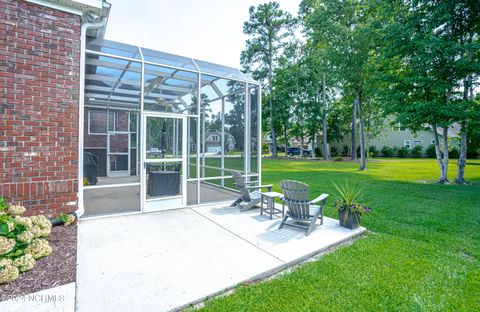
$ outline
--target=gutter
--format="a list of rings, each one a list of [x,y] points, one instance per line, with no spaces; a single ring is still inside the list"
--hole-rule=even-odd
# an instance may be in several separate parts
[[[80,63],[80,69],[79,108],[79,128],[78,151],[78,156],[79,160],[78,165],[78,209],[74,212],[78,219],[85,213],[84,207],[83,184],[83,159],[84,137],[83,135],[84,131],[84,115],[85,93],[85,64],[86,36],[87,30],[93,28],[100,28],[106,25],[107,21],[107,17],[103,17],[99,22],[93,23],[88,22],[82,24],[81,29],[81,40]]]

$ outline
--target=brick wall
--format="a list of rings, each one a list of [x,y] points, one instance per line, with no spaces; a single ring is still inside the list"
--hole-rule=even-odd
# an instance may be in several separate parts
[[[53,215],[63,212],[70,212],[77,209],[78,123],[79,74],[81,21],[79,16],[22,1],[0,0],[0,195],[15,203],[23,203],[27,208],[29,213],[39,213]]]

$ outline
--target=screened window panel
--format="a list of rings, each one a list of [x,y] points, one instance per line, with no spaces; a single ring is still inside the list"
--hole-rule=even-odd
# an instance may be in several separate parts
[[[175,70],[168,68],[149,64],[145,64],[144,87],[144,109],[148,111],[166,112],[170,113],[196,115],[196,95],[198,75],[194,73],[179,70]]]

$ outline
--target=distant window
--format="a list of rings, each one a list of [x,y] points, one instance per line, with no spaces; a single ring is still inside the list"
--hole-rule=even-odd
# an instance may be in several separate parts
[[[89,125],[89,134],[107,134],[107,111],[89,111],[88,119]],[[108,131],[115,131],[115,112],[109,112],[108,117]]]
[[[406,127],[403,126],[399,123],[397,123],[394,128],[395,131],[406,131]]]
[[[413,140],[413,143],[419,144],[423,143],[423,140]]]
[[[218,135],[212,135],[212,141],[219,141],[220,139]]]
[[[411,147],[411,140],[404,140],[404,147],[407,147],[409,150]]]
[[[432,139],[431,142],[431,144],[435,144],[435,139]]]

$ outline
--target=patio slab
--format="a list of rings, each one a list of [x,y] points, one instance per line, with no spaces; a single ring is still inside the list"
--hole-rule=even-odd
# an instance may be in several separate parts
[[[183,209],[153,213],[85,220],[80,221],[78,230],[77,311],[165,311],[179,308],[234,287],[240,283],[270,275],[293,263],[301,261],[322,250],[361,233],[364,229],[353,231],[340,228],[337,221],[326,219],[324,224],[307,237],[301,231],[290,227],[278,231],[279,217],[271,220],[264,216],[259,216],[259,209],[241,213],[235,208],[220,206],[210,206],[191,209]]]
[[[305,230],[293,227],[285,226],[278,230],[281,220],[280,216],[274,217],[271,221],[268,216],[259,214],[259,209],[253,209],[246,212],[240,212],[237,208],[231,207],[198,207],[193,209],[207,218],[231,232],[239,236],[285,263],[296,262],[301,258],[306,258],[323,250],[336,245],[343,241],[360,234],[366,229],[360,228],[354,230],[350,230],[339,226],[338,221],[324,216],[324,224],[320,226],[320,221],[317,221],[317,226],[309,236],[305,236]],[[280,204],[276,207],[282,209]]]

